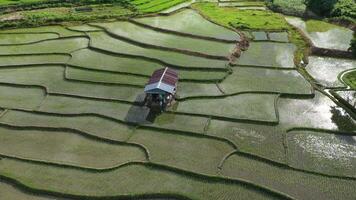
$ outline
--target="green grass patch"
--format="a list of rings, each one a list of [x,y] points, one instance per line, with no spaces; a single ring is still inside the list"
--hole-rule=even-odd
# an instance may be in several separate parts
[[[139,12],[144,13],[152,13],[162,11],[174,6],[178,5],[178,4],[186,2],[188,0],[153,0],[149,1],[145,0],[133,0],[132,3]]]
[[[344,28],[333,24],[318,20],[307,20],[306,23],[306,27],[308,32],[324,32],[328,31],[332,29],[342,29]]]
[[[287,23],[284,19],[282,15],[268,11],[254,10],[240,10],[237,8],[224,8],[220,7],[215,3],[195,3],[192,7],[200,12],[211,20],[228,27],[243,29],[264,30],[288,30],[289,27]]]
[[[342,78],[343,81],[349,86],[353,89],[356,89],[356,70],[352,70],[354,71],[351,71],[345,74]]]

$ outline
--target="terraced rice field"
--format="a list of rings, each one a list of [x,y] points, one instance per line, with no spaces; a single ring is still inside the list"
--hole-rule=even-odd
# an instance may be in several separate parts
[[[293,62],[296,46],[288,41],[288,32],[249,32],[252,39],[249,49],[238,59],[233,56],[236,45],[243,38],[236,32],[208,21],[193,10],[185,9],[169,16],[156,16],[106,23],[92,23],[82,26],[68,27],[56,26],[0,31],[0,199],[189,199],[355,199],[356,171],[356,151],[355,147],[356,125],[352,109],[342,106],[331,98],[329,93],[316,91],[305,76],[298,71]],[[180,76],[177,104],[152,120],[149,108],[139,106],[143,96],[143,88],[152,72],[163,66],[168,66],[177,70]],[[341,78],[337,79],[338,74],[353,68],[355,62],[312,57],[307,70],[317,83],[335,89],[345,88]],[[344,66],[333,74],[321,74],[313,68],[320,63],[339,63]],[[171,4],[176,1],[151,1],[133,0],[145,13],[159,5]]]

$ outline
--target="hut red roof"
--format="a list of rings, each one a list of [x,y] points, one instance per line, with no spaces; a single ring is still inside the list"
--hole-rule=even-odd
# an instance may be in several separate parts
[[[153,73],[147,84],[146,83],[145,92],[148,93],[158,90],[162,90],[166,92],[171,93],[173,94],[177,85],[178,79],[178,73],[174,70],[167,67],[165,68],[159,69],[153,72]]]

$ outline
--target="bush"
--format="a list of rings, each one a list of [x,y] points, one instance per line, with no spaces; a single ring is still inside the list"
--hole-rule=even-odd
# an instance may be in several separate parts
[[[283,13],[288,15],[299,16],[303,16],[304,13],[306,9],[306,7],[304,3],[304,0],[268,0],[267,2],[267,6],[272,10]]]
[[[330,16],[330,14],[332,11],[335,5],[339,0],[305,0],[305,4],[306,4],[308,8],[317,14],[323,16]]]
[[[332,11],[331,12],[331,16],[334,17],[340,17],[342,16],[350,18],[355,20],[356,18],[356,4],[354,0],[339,0],[335,5]]]

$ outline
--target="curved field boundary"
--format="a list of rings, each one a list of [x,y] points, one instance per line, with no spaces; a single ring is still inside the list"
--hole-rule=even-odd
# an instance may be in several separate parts
[[[125,72],[113,71],[100,69],[96,69],[88,68],[71,64],[66,64],[67,67],[75,68],[77,69],[95,72],[105,73],[112,74],[124,75],[141,77],[143,78],[147,78],[147,82],[150,77],[150,75],[139,74],[137,73]],[[214,83],[223,81],[229,75],[227,72],[226,75],[220,79],[207,79],[209,80],[204,79],[200,79],[184,78],[180,78],[179,81],[182,82],[202,83]],[[127,84],[128,86],[133,85],[131,86],[135,87],[139,86],[141,88],[145,85],[137,85]],[[75,80],[77,79],[73,79],[66,77],[67,79],[71,80]],[[107,82],[107,84],[119,84],[117,83],[111,83]],[[193,71],[205,71],[203,70],[190,70]],[[104,83],[102,82],[97,82],[93,81],[93,83]],[[209,70],[212,72],[214,72],[214,70]],[[31,65],[32,64],[28,65],[31,66]],[[55,64],[57,63],[52,63]]]
[[[214,41],[226,43],[239,43],[239,41],[237,40],[228,40],[211,37],[199,35],[195,35],[193,34],[180,32],[172,30],[165,29],[152,26],[145,24],[139,22],[134,20],[135,19],[129,19],[129,23],[130,22],[139,26],[161,32],[166,33],[182,36],[189,37],[197,39],[202,39]]]
[[[231,154],[226,155],[225,160],[222,160],[221,165],[221,169],[228,158],[229,159],[234,154],[241,156],[254,160],[265,163],[269,165],[283,169],[291,170],[301,172],[308,174],[311,174],[323,177],[334,178],[342,180],[356,180],[356,178],[352,177],[339,176],[331,175],[323,173],[310,171],[302,169],[295,168],[290,166],[286,164],[279,163],[272,160],[266,159],[262,157],[247,153],[237,150],[234,152],[229,153]]]
[[[22,46],[26,45],[42,43],[48,41],[55,41],[69,39],[81,38],[85,38],[89,40],[90,40],[90,37],[88,36],[82,35],[84,36],[68,36],[56,38],[46,39],[32,42],[24,43],[8,44],[0,44],[0,46]],[[19,34],[17,33],[2,33],[5,34]],[[8,54],[11,55],[20,55],[18,54]],[[33,33],[36,34],[43,34],[41,33]],[[58,54],[66,54],[64,53],[57,53]],[[35,55],[30,53],[29,55]],[[57,54],[55,53],[53,53],[53,54]],[[47,53],[42,53],[45,54]],[[24,34],[26,34],[25,32]],[[3,55],[2,53],[1,55]],[[6,53],[5,55],[7,55]]]
[[[122,56],[130,58],[138,58],[154,62],[159,63],[162,65],[171,67],[175,69],[181,69],[190,70],[194,69],[199,70],[213,70],[211,69],[218,71],[226,71],[226,68],[212,68],[193,67],[189,67],[181,66],[169,63],[163,61],[158,59],[145,56],[142,56],[130,54],[126,54],[114,52],[104,49],[96,47],[95,47],[90,44],[88,48],[94,51],[105,54],[116,56]]]
[[[32,42],[26,42],[11,44],[0,44],[0,46],[7,46],[20,45],[33,44],[39,42],[45,41],[48,40],[59,39],[60,37],[61,36],[57,33],[52,32],[54,33],[52,33],[49,32],[45,33],[33,33],[31,34],[41,35],[49,34],[53,34],[57,36],[56,38],[42,39],[37,40]],[[29,34],[31,33],[11,33],[11,35],[18,35],[25,34]],[[0,31],[0,35],[10,35],[9,33],[1,33]]]
[[[227,139],[215,136],[206,135],[201,133],[191,132],[187,131],[173,130],[165,128],[142,125],[136,123],[128,122],[114,118],[94,113],[86,113],[68,114],[64,114],[48,112],[28,110],[22,109],[11,109],[11,110],[28,112],[29,113],[34,113],[51,116],[68,117],[68,116],[72,117],[79,116],[92,116],[101,118],[125,125],[132,126],[136,127],[136,130],[142,129],[158,131],[165,131],[169,133],[193,137],[203,138],[216,140],[225,143],[235,149],[238,147],[234,143]],[[115,142],[120,143],[120,141],[101,137],[102,136],[97,136],[85,132],[80,130],[70,128],[58,127],[42,127],[42,128],[50,130],[65,131],[73,131],[79,134],[87,135],[93,139],[97,138],[99,140],[107,140],[107,142]],[[33,126],[19,126],[19,128],[24,130],[28,127],[30,129],[41,129],[41,127]],[[3,124],[0,119],[0,126],[2,124],[5,126],[12,126],[16,128],[18,126]],[[127,141],[121,141],[122,143]],[[147,154],[149,157],[149,152]],[[135,144],[137,143],[132,143]]]
[[[107,29],[100,26],[101,25],[90,24],[90,26],[96,27],[100,27],[104,29],[106,34],[115,39],[121,40],[132,44],[140,47],[147,48],[162,50],[167,51],[171,51],[180,53],[188,55],[206,58],[221,60],[228,60],[226,61],[230,60],[228,59],[230,52],[227,51],[227,55],[225,56],[221,56],[208,54],[199,52],[182,49],[174,48],[170,47],[166,47],[150,44],[142,43],[134,40],[130,38],[125,37],[114,33]]]
[[[228,144],[237,150],[235,150],[227,155],[222,161],[221,161],[219,166],[222,167],[226,159],[235,153],[243,154],[243,155],[267,162],[278,166],[308,173],[320,175],[329,177],[333,177],[345,179],[350,179],[346,177],[333,176],[310,171],[300,170],[302,169],[296,169],[284,164],[263,157],[239,150],[237,146],[233,142],[228,139],[223,137],[211,136],[209,135],[190,132],[183,131],[171,130],[163,128],[146,126],[138,126],[137,130],[141,129],[145,129],[158,131],[162,131],[162,130],[170,132],[172,134],[176,134],[189,136],[198,137],[208,138],[216,140],[221,141]],[[104,116],[97,114],[66,114],[52,113],[33,111],[29,111],[21,109],[11,109],[13,110],[17,110],[21,111],[30,112],[49,115],[60,116],[64,117],[67,116],[94,116],[114,121],[120,123],[126,124],[130,124],[130,123],[118,120],[110,117]],[[30,129],[35,129],[39,127],[33,126],[29,126],[32,128]],[[55,130],[61,130],[64,128],[52,128]],[[22,128],[26,131],[26,126],[24,126],[20,128]],[[294,128],[293,130],[299,130],[298,128]],[[100,138],[99,136],[99,139],[106,139],[104,138]],[[136,125],[134,124],[131,123],[131,125]]]
[[[64,79],[67,81],[87,83],[91,84],[104,85],[111,85],[124,86],[138,88],[142,88],[145,86],[143,85],[134,84],[124,83],[115,83],[103,82],[88,80],[82,80],[71,78],[68,77],[68,67],[65,67],[64,75]],[[89,69],[88,70],[88,71],[92,71],[104,73],[113,73],[111,72],[106,72],[101,70]],[[84,69],[85,68],[77,67],[73,67],[76,68]],[[85,70],[87,70],[86,67]]]
[[[214,176],[205,174],[201,174],[190,171],[155,163],[147,162],[131,162],[123,165],[118,166],[114,169],[110,169],[110,171],[132,166],[139,165],[161,171],[165,171],[177,174],[191,178],[198,179],[210,182],[215,182],[225,184],[242,185],[242,186],[252,190],[256,190],[273,196],[277,198],[288,199],[294,199],[288,195],[267,187],[259,185],[244,179],[234,179],[227,177]],[[58,192],[41,189],[37,189],[22,183],[11,177],[6,175],[0,175],[0,178],[3,178],[7,180],[10,180],[23,187],[30,190],[35,191],[35,193],[53,195],[51,196],[67,197],[75,199],[118,199],[126,197],[135,197],[141,195],[119,196],[87,196],[70,194],[66,194]],[[21,159],[22,158],[4,157],[7,159],[16,160],[22,162],[27,162],[39,165],[44,165],[50,167],[70,168],[78,170],[85,170],[89,173],[97,173],[88,168],[77,169],[70,166],[33,160]]]
[[[344,87],[351,87],[344,81],[343,76],[354,71],[356,71],[356,68],[352,68],[354,69],[349,69],[342,72],[338,75],[338,80],[344,85],[346,86]]]
[[[124,141],[115,140],[107,138],[102,137],[85,132],[77,129],[60,127],[49,127],[29,126],[23,126],[15,125],[7,123],[3,123],[0,119],[0,126],[3,127],[10,129],[17,130],[32,130],[37,131],[58,131],[70,133],[72,134],[76,134],[88,139],[105,143],[117,145],[130,146],[136,147],[138,148],[144,153],[147,160],[148,161],[150,160],[150,156],[149,152],[147,148],[141,144],[140,144]]]
[[[240,118],[229,118],[218,116],[207,115],[203,114],[189,113],[182,112],[168,111],[168,113],[171,113],[181,115],[195,116],[204,117],[211,117],[214,119],[218,119],[226,121],[241,122],[248,122],[266,124],[273,125],[278,124],[279,120],[278,108],[277,107],[278,100],[281,94],[282,93],[266,92],[240,92],[242,93],[224,95],[216,97],[206,96],[208,97],[193,97],[189,99],[214,99],[227,97],[229,96],[233,96],[241,94],[273,94],[278,95],[275,100],[274,103],[276,119],[278,120],[274,121],[269,121]],[[40,85],[17,84],[14,84],[4,83],[7,85],[12,86],[33,87],[37,87],[44,88],[46,92],[46,94],[50,94],[56,96],[74,97],[77,98],[82,99],[97,100],[109,102],[114,102],[132,105],[140,105],[140,102],[133,102],[124,100],[114,99],[110,99],[99,97],[95,97],[83,96],[76,94],[75,95],[71,94],[65,94],[53,92],[48,92],[48,88],[45,87]],[[304,95],[307,97],[310,95]],[[187,97],[186,99],[183,100],[187,100]],[[179,98],[178,101],[180,101]]]
[[[61,64],[63,65],[67,63],[72,57],[73,56],[69,53],[38,53],[40,54],[35,53],[33,54],[23,54],[5,55],[0,55],[0,59],[3,57],[11,57],[15,58],[18,57],[22,58],[20,57],[43,56],[50,56],[52,55],[57,56],[55,55],[62,56],[67,56],[68,58],[64,63],[60,62],[56,63],[52,62],[46,62],[28,63],[28,62],[21,64],[6,64],[0,63],[0,69],[3,69],[7,67],[15,67],[28,66],[39,65],[37,66],[44,65],[56,65]]]

